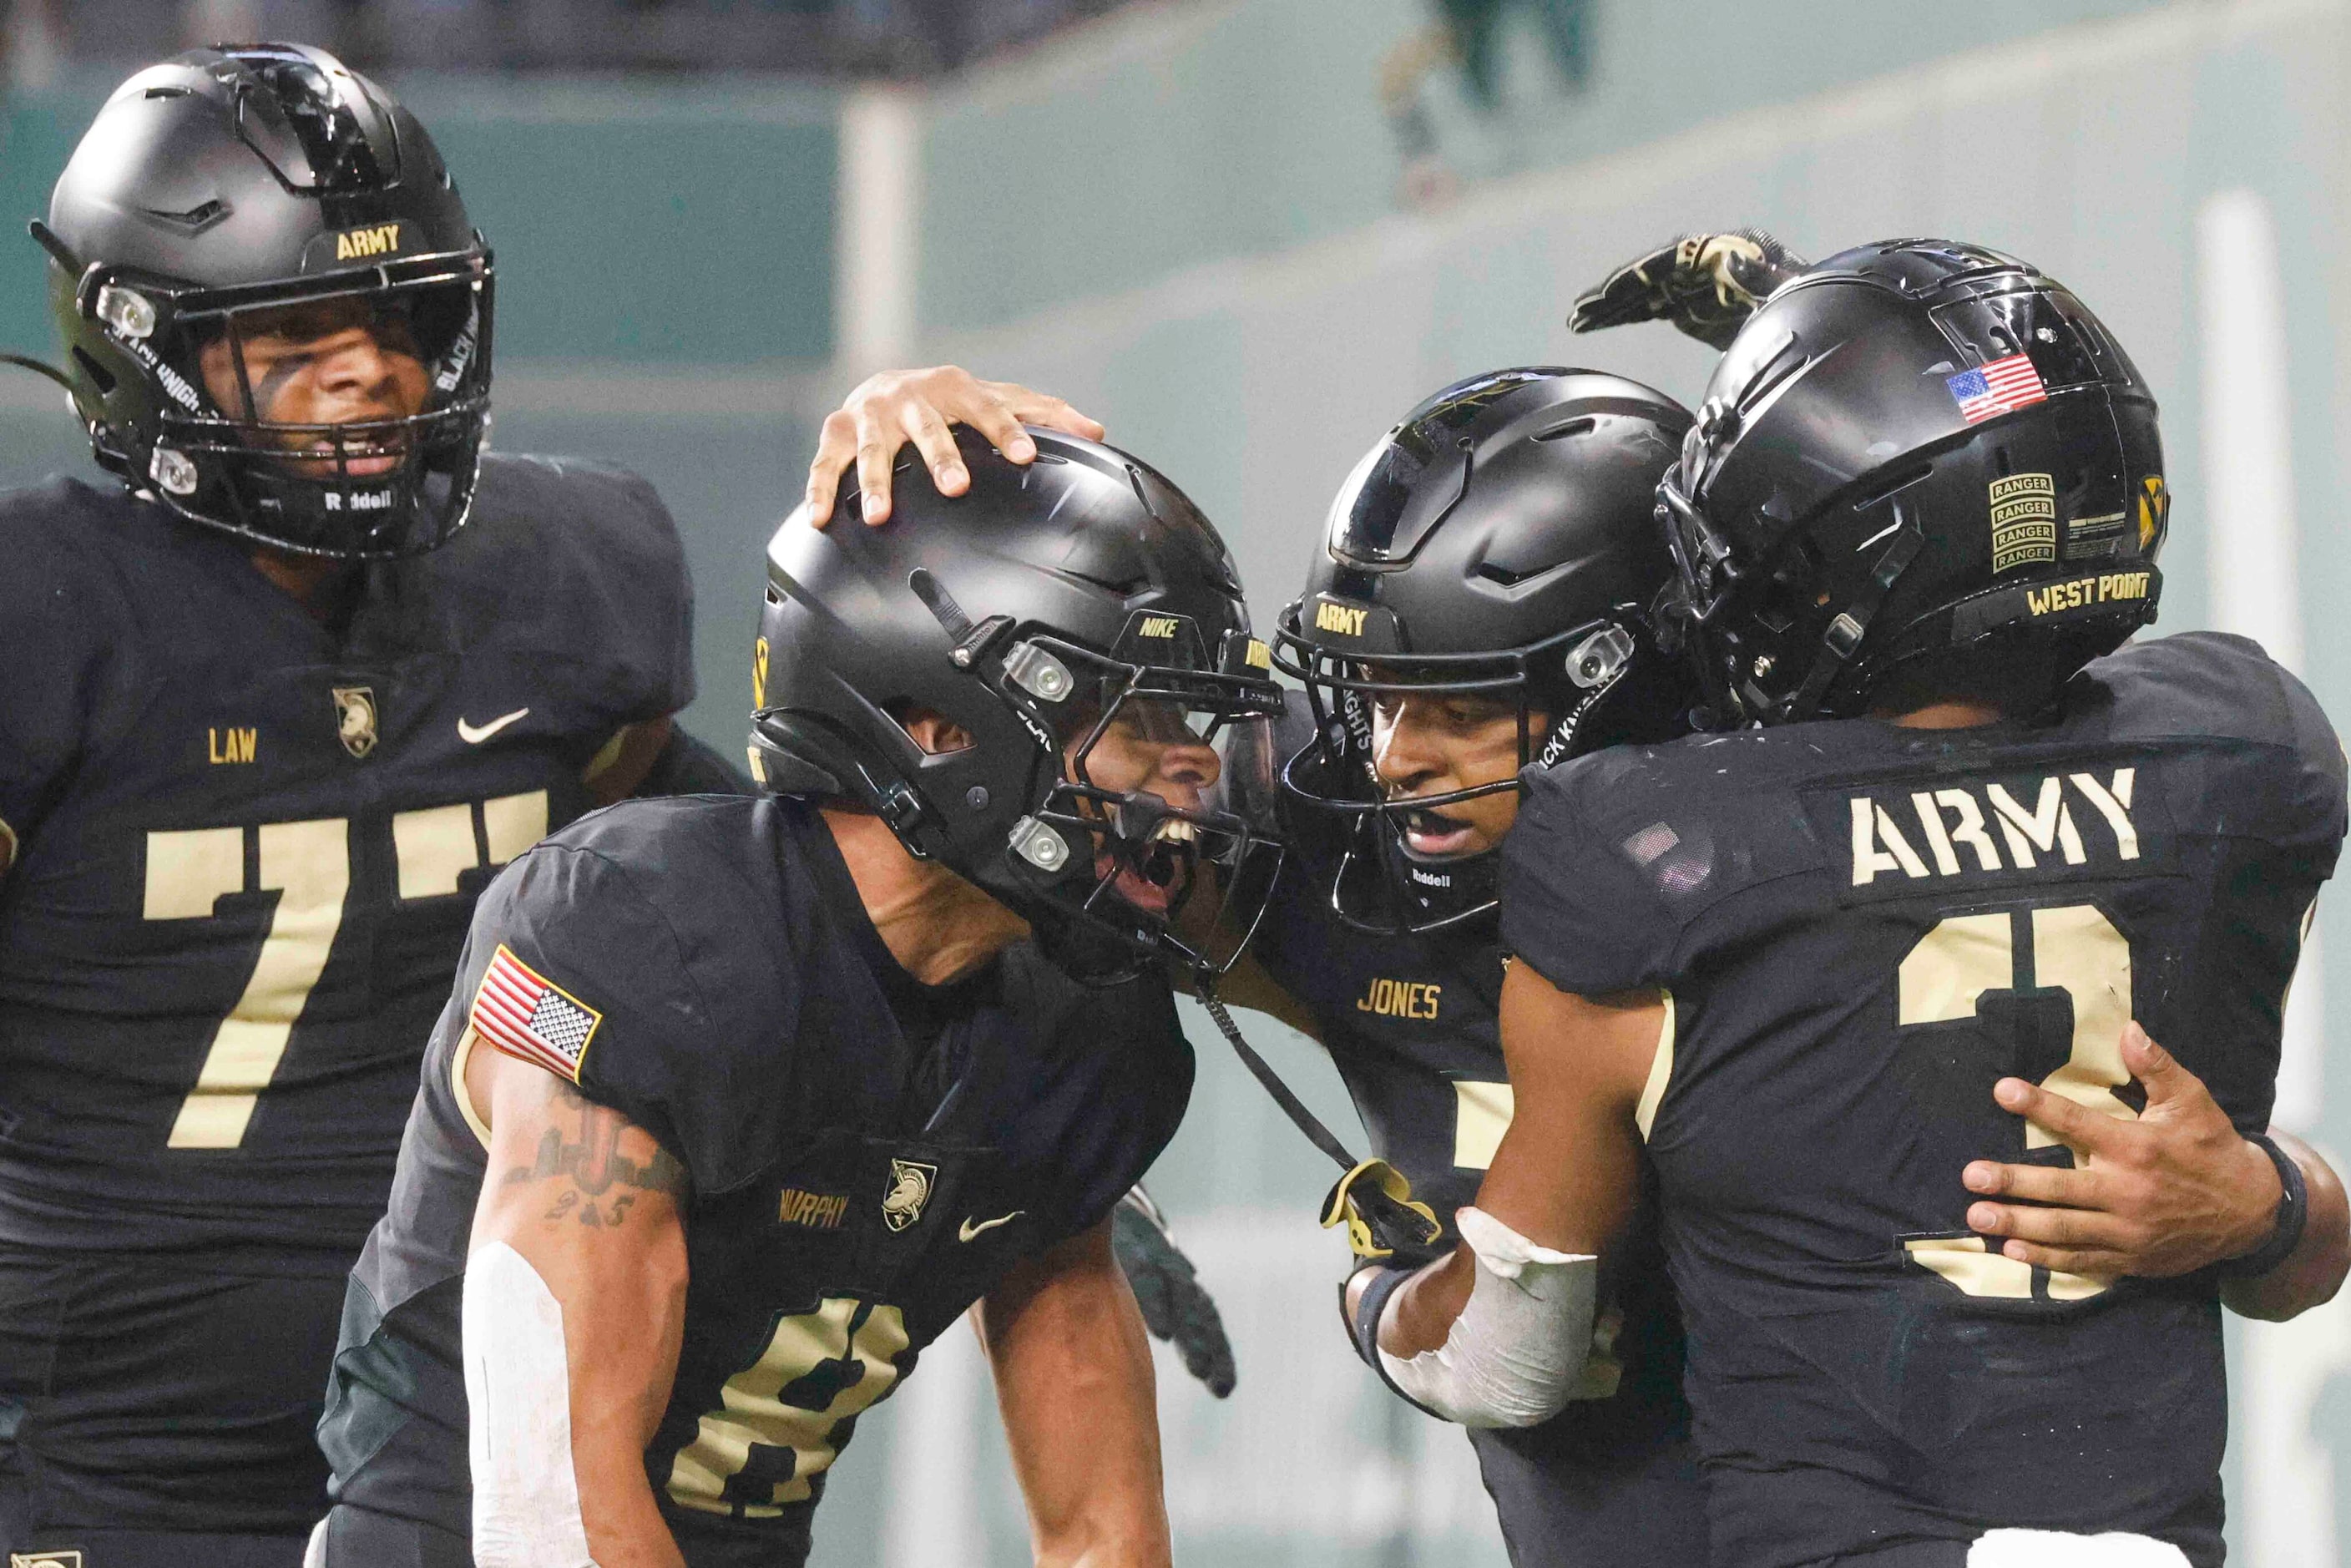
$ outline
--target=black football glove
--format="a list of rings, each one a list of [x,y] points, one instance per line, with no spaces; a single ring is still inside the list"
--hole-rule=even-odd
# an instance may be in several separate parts
[[[1231,1347],[1214,1301],[1198,1281],[1196,1266],[1175,1244],[1164,1217],[1143,1187],[1136,1185],[1113,1209],[1113,1249],[1131,1285],[1147,1327],[1155,1337],[1173,1343],[1189,1372],[1217,1398],[1227,1397],[1236,1386],[1236,1369]]]
[[[1567,323],[1577,333],[1660,319],[1719,350],[1722,350],[1763,298],[1811,265],[1761,230],[1744,229],[1682,236],[1614,269],[1600,285],[1577,296]]]

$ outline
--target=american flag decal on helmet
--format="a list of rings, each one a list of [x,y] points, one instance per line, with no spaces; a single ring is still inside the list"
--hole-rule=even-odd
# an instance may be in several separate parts
[[[531,969],[501,944],[485,973],[472,1006],[470,1022],[480,1037],[503,1051],[578,1082],[584,1054],[603,1016]]]
[[[1947,388],[1956,401],[1964,422],[1969,425],[2048,400],[2045,385],[2027,353],[2016,352],[1989,362],[1980,368],[1946,377]]]

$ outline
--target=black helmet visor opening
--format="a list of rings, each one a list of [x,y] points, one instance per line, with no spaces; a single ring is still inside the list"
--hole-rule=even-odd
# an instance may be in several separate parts
[[[1061,913],[1110,936],[1140,956],[1165,956],[1220,975],[1237,959],[1264,911],[1280,860],[1272,723],[1283,706],[1280,688],[1266,675],[1119,660],[1055,635],[1029,637],[1027,646],[1058,660],[1072,677],[1071,695],[1057,702],[1032,701],[1016,690],[1017,704],[1053,738],[1058,771],[1031,817],[1068,847],[1087,846],[1061,876],[1040,880],[1034,858],[1016,849],[1013,861],[1031,863],[1023,882]]]
[[[472,251],[413,258],[298,280],[215,289],[176,288],[95,268],[81,294],[118,343],[150,365],[169,397],[161,414],[148,478],[169,506],[193,519],[282,550],[338,559],[382,559],[427,551],[446,540],[465,520],[488,413],[493,277],[487,256]],[[265,418],[276,389],[253,378],[247,350],[255,340],[315,322],[365,326],[384,346],[417,360],[425,376],[423,405],[408,414],[333,423],[306,423]],[[231,407],[213,396],[203,370],[204,354],[221,344],[236,380]],[[152,323],[144,336],[123,330]]]
[[[1520,770],[1574,755],[1589,713],[1621,680],[1637,646],[1637,618],[1630,606],[1520,646],[1489,652],[1418,654],[1334,650],[1301,632],[1302,606],[1292,604],[1276,632],[1275,666],[1301,683],[1314,723],[1314,737],[1281,768],[1284,792],[1341,823],[1344,842],[1332,873],[1329,906],[1350,927],[1378,935],[1408,935],[1440,930],[1484,915],[1495,906],[1490,870],[1469,863],[1491,859],[1492,849],[1436,858],[1413,850],[1406,831],[1423,812],[1523,789]],[[1514,711],[1518,767],[1504,779],[1440,792],[1393,796],[1378,774],[1373,746],[1373,713],[1383,700],[1416,697],[1472,697],[1507,705]]]

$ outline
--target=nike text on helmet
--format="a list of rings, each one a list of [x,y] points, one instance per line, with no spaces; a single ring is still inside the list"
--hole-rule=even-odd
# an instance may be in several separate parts
[[[1677,582],[1666,613],[1667,634],[1686,636],[1716,725],[1847,715],[1980,684],[2011,710],[2037,707],[2074,672],[2156,617],[2168,507],[2154,399],[2112,334],[2068,290],[2020,260],[1968,245],[1913,239],[1865,246],[1828,258],[1780,290],[1743,327],[1714,372],[1697,422],[1660,491],[1659,519],[1675,556]]]
[[[956,433],[973,480],[965,497],[941,498],[916,464],[899,465],[893,519],[878,528],[862,525],[853,479],[841,491],[842,521],[819,532],[796,513],[773,538],[755,677],[753,768],[771,790],[858,801],[879,814],[914,855],[940,861],[1029,920],[1049,956],[1084,979],[1113,979],[1165,956],[1216,971],[1229,964],[1261,913],[1281,855],[1271,831],[1275,787],[1270,721],[1282,705],[1263,643],[1254,638],[1231,559],[1217,532],[1181,491],[1144,464],[1110,447],[1040,428],[1034,463],[1015,467],[967,429]],[[1120,758],[1178,758],[1197,798],[1176,801],[1117,777]],[[962,749],[926,753],[901,722],[921,713],[948,720],[970,738]]]
[[[56,185],[47,223],[33,229],[49,253],[52,301],[68,348],[74,398],[99,463],[187,519],[275,548],[340,559],[397,556],[435,548],[465,522],[489,411],[492,260],[422,124],[381,89],[320,50],[291,44],[195,50],[135,74],[106,101]],[[413,348],[427,376],[426,403],[412,415],[342,424],[294,425],[261,418],[242,350],[257,329],[298,308],[334,309]],[[232,407],[216,403],[200,368],[206,345],[225,343],[240,385]],[[385,472],[354,471],[392,458]]]
[[[1493,852],[1437,860],[1413,855],[1403,832],[1411,813],[1519,787],[1516,778],[1437,795],[1384,800],[1371,750],[1372,708],[1387,694],[1468,694],[1516,703],[1520,765],[1551,764],[1599,746],[1672,734],[1690,699],[1679,665],[1657,655],[1646,612],[1671,576],[1671,561],[1651,521],[1656,487],[1690,421],[1687,409],[1653,389],[1604,372],[1538,367],[1499,371],[1452,384],[1424,402],[1368,451],[1337,494],[1303,593],[1283,612],[1276,633],[1276,662],[1304,684],[1316,723],[1316,739],[1284,766],[1284,788],[1310,810],[1340,818],[1345,836],[1329,894],[1335,914],[1359,929],[1432,930],[1490,911],[1495,901]]]

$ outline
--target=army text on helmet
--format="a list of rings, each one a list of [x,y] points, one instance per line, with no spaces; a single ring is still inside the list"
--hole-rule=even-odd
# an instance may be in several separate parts
[[[1284,766],[1284,790],[1306,810],[1343,822],[1346,846],[1335,860],[1329,898],[1339,918],[1363,930],[1431,931],[1489,913],[1495,902],[1492,852],[1434,858],[1411,852],[1403,829],[1407,815],[1520,787],[1515,778],[1440,794],[1387,800],[1373,768],[1372,710],[1385,694],[1459,695],[1502,700],[1517,708],[1520,766],[1548,765],[1600,746],[1676,734],[1690,700],[1678,665],[1657,655],[1647,612],[1671,576],[1671,560],[1651,521],[1656,486],[1689,423],[1688,412],[1663,393],[1621,377],[1583,370],[1520,366],[1462,380],[1426,398],[1368,451],[1336,495],[1302,594],[1282,612],[1275,637],[1277,664],[1303,683],[1315,721],[1315,739]]]
[[[68,350],[73,395],[99,462],[185,519],[276,549],[334,558],[387,558],[435,548],[465,521],[488,413],[494,281],[491,257],[424,128],[378,86],[309,46],[271,43],[193,51],[135,74],[109,98],[58,179],[46,222],[32,226],[50,257],[51,300]],[[274,420],[246,366],[249,344],[296,319],[358,325],[414,357],[423,370],[423,406],[391,416],[319,424]],[[236,395],[223,397],[202,371],[203,358],[225,349]]]

